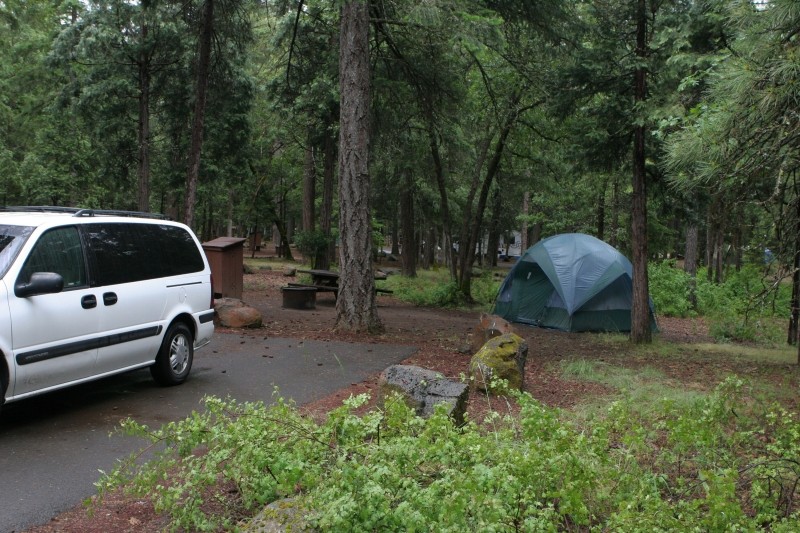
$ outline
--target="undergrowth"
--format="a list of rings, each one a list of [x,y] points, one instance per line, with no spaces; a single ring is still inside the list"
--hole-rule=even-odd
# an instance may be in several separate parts
[[[459,289],[457,282],[451,279],[446,269],[419,270],[417,278],[408,278],[400,276],[390,276],[384,285],[394,291],[394,297],[412,304],[425,307],[451,308],[466,307],[473,308],[477,306],[488,311],[493,305],[496,297],[500,282],[492,276],[490,271],[471,279],[471,295],[472,301],[468,301]]]
[[[705,269],[701,269],[694,280],[671,262],[651,263],[648,267],[650,293],[658,315],[682,317],[701,316],[708,318],[710,334],[719,341],[750,342],[765,345],[778,345],[784,343],[790,310],[791,284],[777,273],[754,265],[748,265],[737,271],[733,270],[727,273],[725,281],[721,283],[708,282]]]
[[[687,402],[656,400],[658,408],[639,409],[639,403],[628,398],[613,402],[601,414],[577,424],[523,393],[511,393],[521,409],[517,418],[490,413],[490,423],[471,421],[457,428],[442,410],[423,421],[398,398],[390,398],[383,408],[357,417],[353,411],[367,400],[365,396],[352,397],[319,424],[279,398],[272,406],[206,398],[205,411],[154,430],[130,420],[123,423],[125,432],[149,439],[158,451],[155,459],[142,463],[134,455],[98,483],[101,493],[125,485],[132,493],[151,497],[158,511],[170,514],[172,529],[199,531],[238,529],[234,518],[209,512],[205,502],[215,486],[234,484],[242,511],[252,516],[267,503],[291,496],[310,526],[322,531],[553,531],[560,530],[643,531],[669,530],[724,531],[745,530],[797,531],[800,527],[797,504],[800,456],[800,425],[795,416],[776,406],[757,408],[745,401],[747,384],[737,378],[729,378],[710,395]]]

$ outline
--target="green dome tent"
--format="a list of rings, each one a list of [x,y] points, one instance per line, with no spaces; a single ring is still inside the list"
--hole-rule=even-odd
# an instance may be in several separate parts
[[[629,260],[612,246],[592,236],[574,233],[557,235],[540,241],[525,252],[511,270],[501,286],[495,304],[494,313],[510,321],[567,331],[631,331],[632,266]],[[650,323],[653,331],[657,330],[652,301],[650,301]]]

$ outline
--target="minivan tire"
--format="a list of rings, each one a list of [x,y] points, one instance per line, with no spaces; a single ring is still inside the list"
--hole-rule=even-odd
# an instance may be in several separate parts
[[[154,364],[150,366],[151,375],[158,385],[169,386],[181,384],[186,380],[190,372],[193,360],[193,347],[194,341],[192,331],[184,323],[178,322],[172,324],[166,332]]]

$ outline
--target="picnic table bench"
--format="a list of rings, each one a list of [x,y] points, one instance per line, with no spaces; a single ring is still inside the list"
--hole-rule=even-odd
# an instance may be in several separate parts
[[[287,284],[291,287],[311,287],[316,288],[317,292],[334,292],[334,298],[338,298],[338,285],[339,273],[334,271],[313,269],[311,270],[304,270],[298,269],[297,272],[311,275],[312,280],[312,284],[292,283]],[[392,290],[376,287],[374,292],[379,293],[393,294]],[[386,279],[386,274],[381,275],[376,275],[375,279]]]

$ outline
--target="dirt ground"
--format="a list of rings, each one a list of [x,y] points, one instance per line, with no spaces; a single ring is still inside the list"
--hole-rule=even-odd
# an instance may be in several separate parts
[[[519,326],[516,332],[528,340],[529,350],[525,379],[525,390],[548,406],[568,408],[592,398],[613,393],[602,385],[562,379],[558,364],[573,359],[590,359],[633,368],[655,366],[671,379],[693,389],[708,390],[729,373],[766,373],[783,383],[798,387],[798,371],[794,365],[764,365],[696,356],[704,343],[713,343],[702,320],[660,318],[660,339],[685,344],[685,356],[665,358],[654,351],[640,351],[625,342],[594,334],[573,334]],[[382,294],[378,296],[378,313],[385,327],[384,334],[372,336],[334,332],[335,304],[332,293],[319,293],[315,310],[283,310],[280,288],[290,280],[279,270],[261,270],[245,276],[244,302],[262,311],[264,322],[262,329],[239,332],[253,335],[356,342],[414,345],[418,351],[404,363],[432,369],[455,379],[466,372],[472,353],[470,348],[473,330],[479,320],[480,311],[471,312],[418,308]],[[83,505],[54,518],[47,524],[27,530],[27,533],[77,532],[83,533],[159,531],[166,525],[165,517],[157,515],[149,502],[117,495],[109,498],[90,516]],[[351,395],[376,390],[378,375],[365,382],[357,384],[302,408],[318,418]],[[477,417],[487,409],[487,397],[470,399],[470,416]],[[502,409],[505,403],[497,400],[492,407]],[[226,330],[218,330],[218,334],[226,334]]]

